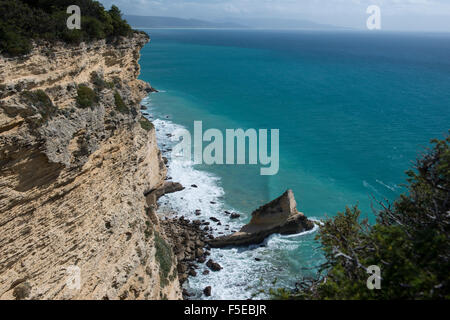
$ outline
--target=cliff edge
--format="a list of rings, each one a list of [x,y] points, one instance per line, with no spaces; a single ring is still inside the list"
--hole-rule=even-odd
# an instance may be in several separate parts
[[[104,40],[73,46],[62,44],[45,44],[35,45],[30,55],[20,58],[0,58],[0,299],[181,299],[181,292],[178,280],[175,257],[157,217],[146,201],[145,194],[162,186],[166,175],[166,169],[157,145],[153,125],[141,115],[139,103],[151,89],[149,85],[137,79],[139,72],[139,51],[148,41],[148,35],[136,32],[132,37],[120,39],[110,43]],[[72,270],[79,270],[79,286],[73,285]]]

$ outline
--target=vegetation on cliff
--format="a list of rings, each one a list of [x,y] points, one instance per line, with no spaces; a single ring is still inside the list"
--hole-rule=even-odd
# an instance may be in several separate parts
[[[56,108],[49,97],[44,91],[39,89],[35,91],[21,91],[20,95],[24,102],[33,106],[41,115],[44,120],[47,120],[56,110]]]
[[[171,248],[169,244],[163,239],[159,233],[155,231],[154,233],[154,237],[156,252],[155,257],[160,267],[160,283],[161,287],[165,287],[169,282],[170,273],[172,266],[172,262],[173,256]]]
[[[48,95],[43,90],[39,89],[34,91],[21,91],[20,96],[21,100],[24,104],[32,106],[32,109],[28,111],[30,116],[26,117],[25,120],[30,126],[30,127],[35,129],[42,126],[45,123],[56,113],[58,109],[53,103]],[[41,117],[35,117],[34,114],[40,114]]]
[[[324,222],[317,237],[325,255],[326,261],[321,267],[322,275],[315,279],[304,279],[297,284],[297,289],[292,292],[282,289],[272,290],[272,294],[277,297],[293,299],[450,299],[449,279],[450,257],[450,136],[443,140],[432,140],[433,147],[416,162],[415,170],[407,171],[408,179],[407,192],[392,204],[381,202],[383,208],[377,215],[377,224],[369,225],[368,221],[360,219],[360,212],[357,207],[347,209],[335,217]],[[381,289],[369,290],[366,285],[369,275],[366,268],[373,265],[379,266],[381,271]]]
[[[122,19],[122,14],[116,6],[112,6],[107,12],[99,1],[87,0],[0,0],[0,53],[15,56],[29,53],[32,47],[32,40],[62,41],[72,43],[102,39],[111,39],[120,36],[129,36],[133,31],[126,21]],[[78,5],[81,10],[81,30],[68,30],[66,23],[69,16],[66,11],[70,5]]]
[[[127,107],[118,91],[115,91],[114,96],[116,110],[123,114],[127,114],[129,112],[129,108]]]
[[[77,104],[78,107],[83,108],[93,107],[95,103],[99,102],[98,101],[98,97],[96,93],[90,88],[86,86],[82,85],[80,85],[77,90],[77,96],[76,100]]]
[[[139,122],[142,128],[147,131],[151,131],[154,127],[154,126],[147,118],[143,117],[142,118]]]

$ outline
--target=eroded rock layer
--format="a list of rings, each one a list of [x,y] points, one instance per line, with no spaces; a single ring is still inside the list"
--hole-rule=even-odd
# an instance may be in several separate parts
[[[265,238],[272,234],[277,233],[285,235],[299,233],[313,229],[314,225],[303,213],[297,211],[295,198],[292,190],[287,190],[283,195],[256,210],[252,214],[252,218],[250,222],[242,227],[241,230],[230,235],[220,237],[213,239],[208,242],[212,247],[239,246],[245,246],[253,244],[258,244],[264,241]]]
[[[152,89],[149,85],[137,79],[139,72],[139,51],[148,40],[147,35],[137,33],[132,37],[109,43],[102,41],[76,46],[37,44],[29,57],[12,59],[0,58],[0,299],[181,299],[175,257],[156,216],[147,203],[144,195],[163,186],[166,169],[157,145],[153,125],[141,116],[139,102]],[[74,267],[80,270],[80,288],[71,282]]]

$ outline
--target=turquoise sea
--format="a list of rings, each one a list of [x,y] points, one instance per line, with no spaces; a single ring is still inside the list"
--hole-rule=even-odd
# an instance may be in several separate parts
[[[234,231],[249,220],[252,210],[280,195],[288,188],[294,190],[299,210],[316,219],[322,219],[357,203],[369,220],[374,221],[371,204],[376,205],[373,199],[395,199],[402,191],[406,171],[432,138],[444,136],[450,127],[450,34],[436,34],[344,32],[239,30],[146,30],[153,40],[141,50],[141,78],[160,91],[142,101],[149,107],[148,115],[158,130],[159,144],[169,157],[174,142],[169,135],[182,126],[192,132],[194,120],[203,120],[203,131],[213,127],[224,131],[228,128],[280,129],[280,170],[276,176],[259,176],[260,165],[234,165],[210,166],[172,161],[169,165],[169,176],[188,187],[185,191],[164,197],[161,201],[161,209],[194,219],[196,209],[202,209],[202,220],[214,215],[223,221],[214,233]],[[212,299],[267,297],[258,290],[280,285],[292,286],[300,275],[312,275],[321,258],[313,233],[288,237],[272,236],[260,247],[213,250],[212,257],[225,267],[222,271],[208,275],[201,275],[190,278],[187,288],[201,298],[201,289],[210,284],[213,288]],[[222,211],[229,209],[242,213],[240,221],[231,221]]]

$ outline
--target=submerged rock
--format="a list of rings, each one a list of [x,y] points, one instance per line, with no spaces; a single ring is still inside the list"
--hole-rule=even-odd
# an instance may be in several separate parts
[[[261,243],[266,237],[272,234],[277,233],[284,235],[300,233],[312,229],[315,225],[302,213],[297,211],[295,198],[292,190],[287,190],[283,195],[254,211],[250,223],[242,227],[240,231],[227,236],[218,237],[209,241],[210,247],[243,246]]]

